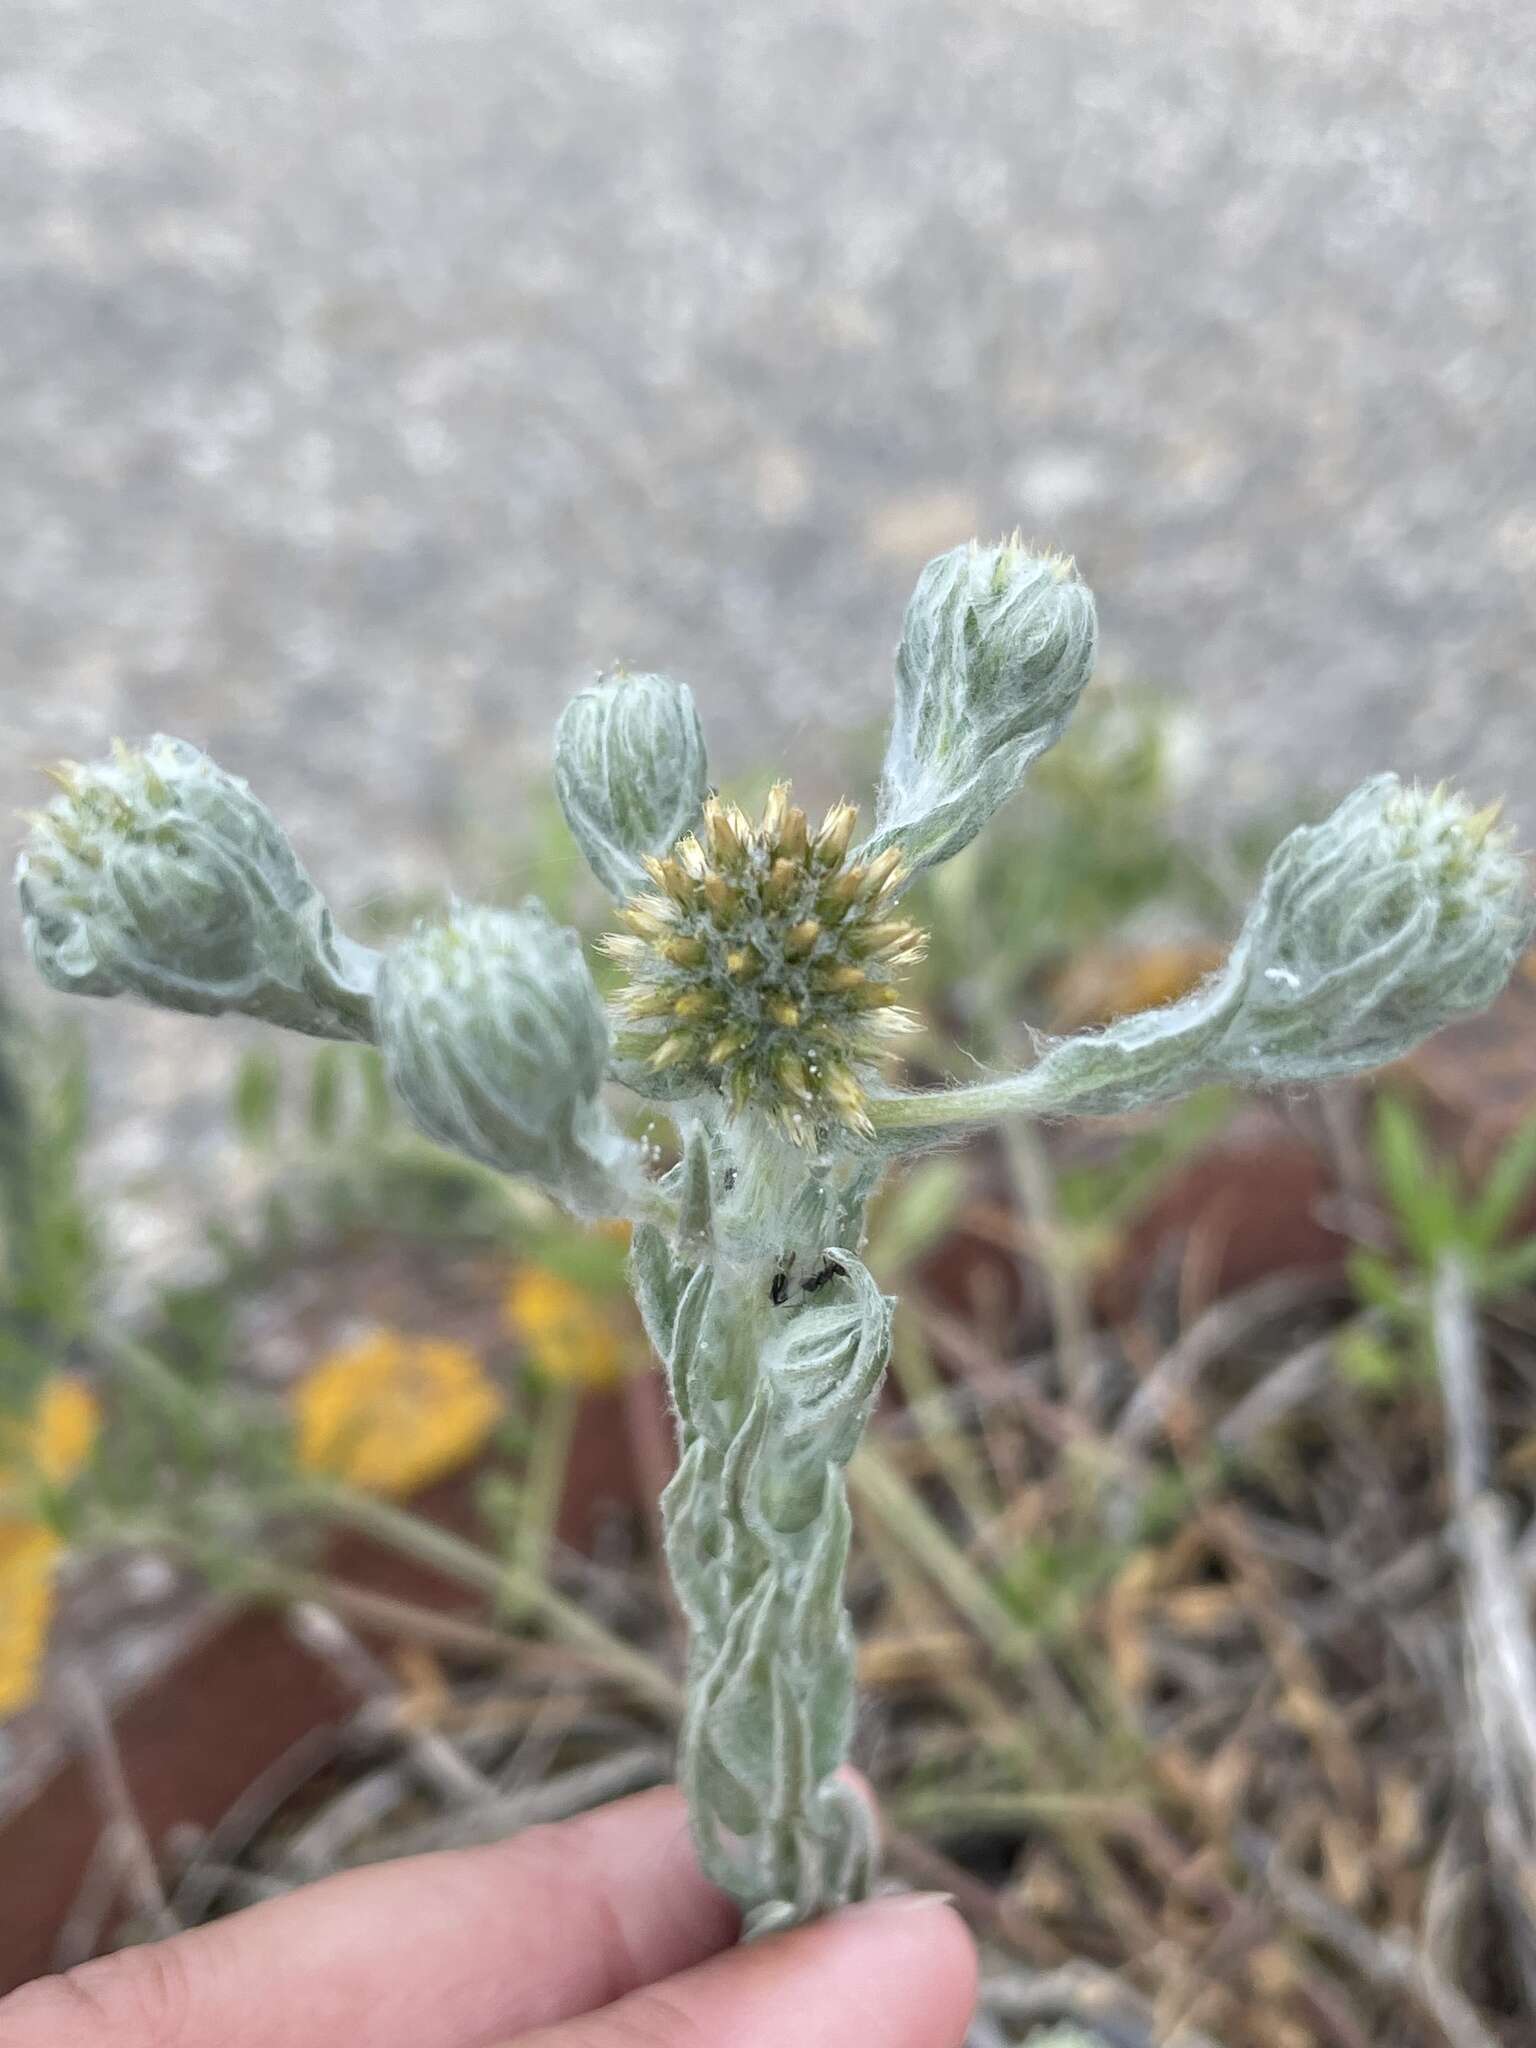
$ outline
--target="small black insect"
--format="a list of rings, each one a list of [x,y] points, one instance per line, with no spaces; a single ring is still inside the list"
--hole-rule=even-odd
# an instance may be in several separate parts
[[[846,1270],[837,1261],[829,1261],[821,1270],[802,1283],[802,1290],[806,1293],[815,1293],[836,1277],[846,1277]]]
[[[822,1269],[802,1282],[801,1289],[804,1293],[814,1294],[836,1277],[846,1277],[846,1269],[834,1261],[829,1261]],[[774,1274],[769,1295],[774,1306],[781,1306],[787,1301],[790,1289],[790,1274],[782,1269]]]

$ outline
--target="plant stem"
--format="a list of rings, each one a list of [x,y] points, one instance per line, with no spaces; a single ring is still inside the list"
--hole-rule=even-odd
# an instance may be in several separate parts
[[[548,1381],[544,1387],[526,1463],[512,1548],[516,1567],[534,1581],[545,1584],[549,1549],[557,1523],[566,1485],[575,1420],[581,1396],[580,1389],[562,1381]]]
[[[1034,1646],[1027,1630],[1012,1616],[980,1573],[877,1446],[866,1440],[850,1465],[850,1480],[855,1499],[897,1537],[903,1547],[1004,1662],[1017,1665],[1034,1660]]]
[[[954,1542],[919,1497],[873,1443],[866,1441],[855,1454],[848,1472],[854,1499],[889,1531],[978,1632],[1001,1661],[1027,1678],[1042,1695],[1042,1732],[1080,1762],[1097,1754],[1101,1745],[1085,1713],[1042,1654],[1034,1633],[1016,1619],[985,1577]]]
[[[854,1710],[854,1641],[841,1596],[850,1527],[844,1468],[886,1365],[889,1314],[867,1271],[846,1251],[841,1279],[857,1305],[857,1342],[848,1343],[847,1309],[789,1306],[772,1261],[719,1262],[689,1289],[701,1312],[680,1311],[667,1362],[683,1453],[664,1500],[668,1562],[689,1627],[688,1703],[679,1769],[703,1866],[742,1905],[748,1937],[787,1927],[868,1895],[873,1873],[873,1820],[864,1798],[839,1775],[851,1739]],[[819,1375],[815,1338],[830,1319],[838,1337]],[[814,1272],[821,1253],[814,1248],[798,1270]],[[785,1353],[796,1332],[809,1349]]]
[[[1044,1283],[1057,1350],[1061,1382],[1070,1406],[1081,1411],[1084,1405],[1092,1366],[1091,1324],[1079,1270],[1064,1239],[1057,1211],[1054,1178],[1045,1147],[1034,1126],[1020,1117],[1009,1117],[999,1128],[1013,1188],[1033,1235],[1035,1259]]]
[[[682,1712],[683,1692],[651,1659],[520,1566],[502,1561],[452,1533],[388,1502],[319,1479],[298,1482],[281,1504],[288,1509],[360,1531],[486,1594],[498,1603],[510,1603],[536,1617],[554,1638],[593,1658],[628,1686],[635,1697],[673,1721]]]
[[[891,1368],[918,1433],[975,1531],[985,1529],[1000,1510],[971,1442],[948,1414],[947,1390],[935,1366],[925,1330],[911,1314],[898,1315],[893,1325]]]
[[[114,1358],[177,1433],[191,1431],[202,1437],[207,1432],[206,1406],[195,1391],[151,1349],[113,1330],[104,1328],[96,1332],[96,1341]]]
[[[500,1604],[535,1616],[555,1639],[588,1656],[626,1684],[637,1699],[674,1721],[683,1709],[682,1689],[649,1658],[565,1598],[521,1562],[509,1564],[444,1529],[389,1502],[317,1477],[301,1477],[277,1494],[271,1504],[275,1512],[293,1512],[356,1529],[484,1593]],[[154,1352],[115,1333],[105,1333],[102,1341],[177,1430],[206,1433],[206,1414],[197,1396]]]

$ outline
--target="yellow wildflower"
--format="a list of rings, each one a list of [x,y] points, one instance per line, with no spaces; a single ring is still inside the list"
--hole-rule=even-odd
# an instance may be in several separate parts
[[[857,807],[838,801],[814,830],[783,781],[773,786],[759,822],[712,795],[704,799],[699,830],[680,839],[666,858],[642,861],[651,884],[619,912],[624,929],[601,942],[631,976],[620,1002],[629,1027],[616,1040],[620,1055],[686,1084],[682,1092],[716,1089],[734,1115],[758,1102],[796,1142],[809,1144],[830,1124],[872,1137],[865,1085],[888,1039],[916,1023],[900,1006],[895,980],[925,952],[925,934],[895,913],[896,896],[910,871],[900,848],[893,845],[867,861],[851,851]]]
[[[32,1452],[38,1469],[50,1482],[61,1483],[79,1470],[93,1449],[101,1417],[96,1399],[79,1379],[63,1375],[53,1378],[43,1390],[34,1418]]]
[[[64,1546],[54,1530],[27,1513],[0,1514],[0,1721],[18,1712],[34,1698],[54,1605],[54,1575]],[[44,1385],[32,1413],[23,1419],[7,1418],[0,1426],[0,1499],[20,1500],[29,1479],[59,1485],[80,1469],[89,1454],[100,1424],[95,1398],[79,1380],[59,1374]]]
[[[0,1417],[0,1491],[31,1475],[53,1484],[62,1483],[80,1469],[92,1449],[99,1427],[99,1406],[89,1390],[78,1378],[57,1374],[43,1385],[31,1414],[23,1418]]]
[[[54,1606],[54,1571],[62,1546],[57,1536],[42,1524],[0,1524],[0,1722],[22,1710],[34,1697]]]
[[[575,1284],[547,1266],[528,1264],[516,1270],[504,1299],[504,1320],[510,1332],[524,1345],[537,1369],[550,1379],[589,1388],[609,1388],[623,1377],[624,1338],[615,1323]]]
[[[414,1337],[394,1330],[383,1330],[326,1356],[297,1393],[298,1457],[304,1467],[383,1494],[406,1495],[470,1459],[480,1449],[503,1412],[503,1399],[472,1349],[455,1342]]]

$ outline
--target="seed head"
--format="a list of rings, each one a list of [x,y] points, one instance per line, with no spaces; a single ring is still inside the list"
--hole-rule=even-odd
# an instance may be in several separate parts
[[[813,833],[785,783],[778,783],[755,823],[735,806],[707,797],[699,831],[643,864],[654,887],[631,899],[620,914],[625,930],[603,944],[629,971],[618,1052],[673,1094],[718,1090],[733,1113],[757,1105],[799,1142],[813,1143],[828,1124],[869,1136],[864,1079],[890,1035],[911,1027],[891,977],[921,957],[925,938],[917,926],[893,916],[893,901],[907,873],[899,849],[890,848],[869,864],[850,857],[857,808],[839,801]]]

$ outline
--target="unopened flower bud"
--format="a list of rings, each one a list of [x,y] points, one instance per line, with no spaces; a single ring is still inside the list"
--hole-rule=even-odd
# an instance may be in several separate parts
[[[280,827],[242,779],[224,772],[190,743],[157,735],[142,749],[119,748],[109,761],[56,771],[62,792],[37,818],[16,870],[27,942],[42,976],[62,991],[102,996],[128,993],[200,1015],[237,1011],[319,1037],[371,1037],[371,987],[377,956],[343,937]]]
[[[569,701],[556,727],[554,771],[557,793],[568,824],[597,876],[617,899],[625,899],[645,883],[644,858],[665,853],[697,823],[707,783],[706,745],[692,697],[686,687],[659,675],[607,675]]]
[[[1241,977],[1242,998],[1223,1040],[1223,1065],[1233,1076],[1263,1080],[1309,1080],[1391,1061],[1455,1017],[1485,1008],[1503,987],[1532,934],[1533,906],[1524,867],[1506,832],[1496,829],[1497,806],[1476,813],[1464,797],[1442,788],[1426,792],[1386,773],[1363,784],[1325,822],[1293,832],[1273,856],[1228,972]]]
[[[896,663],[896,703],[872,848],[899,841],[914,870],[948,858],[969,842],[1021,780],[1026,768],[1060,736],[1092,671],[1097,633],[1094,600],[1069,559],[1026,551],[1016,538],[993,547],[971,542],[931,561],[922,572],[908,606]]]
[[[1364,783],[1323,823],[1294,830],[1270,859],[1253,909],[1226,963],[1206,984],[1179,1002],[1052,1044],[1034,1066],[1011,1078],[871,1104],[876,1126],[909,1138],[1009,1115],[1114,1114],[1165,1101],[1211,1080],[1283,1086],[1362,1071],[1401,1057],[1443,1025],[1486,1007],[1502,989],[1536,926],[1524,865],[1496,824],[1497,806],[1477,813],[1457,794],[1406,788],[1390,773]]]
[[[514,911],[460,906],[442,923],[421,926],[384,957],[377,993],[378,1041],[391,1082],[417,1123],[434,1138],[499,1169],[535,1176],[581,1214],[612,1214],[622,1205],[615,1191],[632,1149],[612,1125],[598,1097],[607,1069],[608,1034],[604,1010],[575,933],[556,925],[536,898]]]

